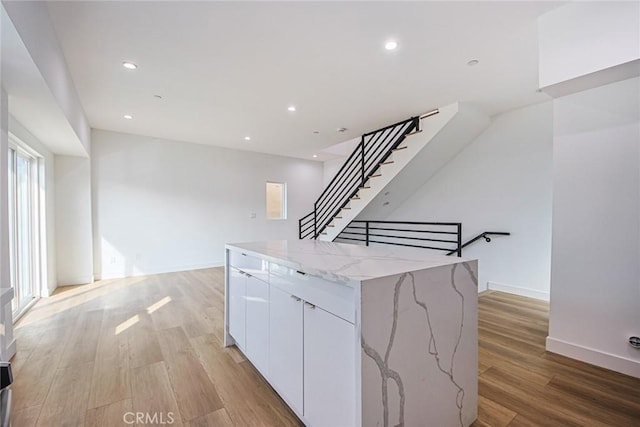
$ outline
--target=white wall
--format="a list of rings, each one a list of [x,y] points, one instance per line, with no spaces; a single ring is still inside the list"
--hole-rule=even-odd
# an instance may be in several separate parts
[[[463,242],[484,231],[505,231],[513,233],[508,237],[495,237],[490,244],[480,241],[464,250],[463,257],[479,258],[479,290],[484,290],[490,281],[492,288],[548,300],[550,267],[551,214],[552,120],[552,103],[548,102],[505,113],[494,118],[487,129],[451,161],[441,169],[414,194],[389,215],[388,220],[463,222]]]
[[[43,143],[36,138],[20,123],[13,117],[9,114],[9,131],[22,142],[30,147],[42,156],[43,165],[45,174],[43,187],[45,208],[44,214],[45,226],[45,234],[41,237],[43,248],[43,286],[41,290],[41,295],[46,296],[50,295],[57,285],[56,260],[55,227],[55,156]]]
[[[342,157],[334,159],[323,162],[323,189],[327,187],[328,185],[338,172],[343,165],[347,158],[348,157]]]
[[[91,200],[91,163],[89,159],[69,156],[55,156],[55,222],[57,281],[58,285],[71,285],[91,283],[93,279],[92,205]]]
[[[322,163],[207,146],[104,131],[94,130],[92,134],[92,161],[96,277],[109,278],[215,266],[224,263],[224,243],[273,239],[298,239],[298,219],[309,212],[321,190],[323,170]],[[288,204],[287,220],[266,220],[265,215],[265,181],[287,182]]]
[[[553,245],[550,326],[546,349],[635,376],[640,378],[640,352],[627,344],[630,335],[640,336],[640,99],[640,79],[634,78],[554,100],[554,154]]]
[[[538,19],[539,41],[539,75],[540,87],[545,87],[640,59],[640,3],[627,1],[597,1],[595,2],[573,2],[548,12]]]

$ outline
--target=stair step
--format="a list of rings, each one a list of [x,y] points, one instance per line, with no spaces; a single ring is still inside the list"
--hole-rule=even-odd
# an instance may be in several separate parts
[[[332,219],[342,219],[344,218],[340,216],[336,216]]]
[[[344,207],[340,209],[344,210],[349,210],[352,208],[348,207]]]
[[[391,161],[387,161],[380,164],[382,165],[385,165],[394,163],[394,161],[392,160]]]
[[[356,195],[356,196],[351,197],[350,201],[351,200],[360,200],[360,197]]]
[[[392,150],[393,152],[403,150],[409,148],[406,146],[401,146],[399,147],[398,147]]]
[[[421,130],[418,130],[411,132],[405,135],[406,136],[410,136],[421,133],[423,131]]]
[[[372,188],[369,186],[363,186],[358,188],[360,189],[359,190]]]
[[[381,177],[383,175],[379,174],[374,174],[376,175],[371,175],[369,178]]]
[[[329,224],[325,227],[335,227],[335,225]]]
[[[327,235],[327,233],[326,232],[322,232],[321,235]]]

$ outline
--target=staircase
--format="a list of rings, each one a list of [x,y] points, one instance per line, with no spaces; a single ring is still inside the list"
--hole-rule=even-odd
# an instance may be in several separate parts
[[[406,120],[363,135],[360,142],[335,176],[314,204],[314,210],[299,220],[299,238],[332,241],[387,188],[392,186],[392,182],[397,177],[397,181],[404,181],[400,175],[404,168],[408,170],[402,175],[413,174],[427,177],[423,180],[415,177],[410,188],[424,182],[463,148],[489,123],[490,119],[461,108],[460,104],[455,103],[423,115]],[[437,158],[436,162],[426,162],[422,159],[426,154],[419,155],[428,144],[438,147],[438,153],[431,153],[430,158]],[[450,141],[450,135],[456,135],[455,141]],[[412,162],[411,168],[405,168]],[[428,168],[424,169],[425,164],[429,164]]]

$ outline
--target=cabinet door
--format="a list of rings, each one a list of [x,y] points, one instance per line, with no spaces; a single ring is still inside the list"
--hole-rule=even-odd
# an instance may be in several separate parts
[[[269,287],[267,283],[248,275],[246,283],[246,355],[257,368],[266,376],[268,372],[269,329]]]
[[[270,310],[269,333],[270,338],[269,353],[269,371],[270,379],[275,388],[293,409],[301,415],[303,411],[303,311],[301,299],[271,285],[270,292]]]
[[[230,268],[228,288],[228,308],[229,312],[228,317],[228,325],[229,333],[236,342],[236,345],[244,351],[245,347],[245,332],[246,292],[246,278],[240,271],[234,268]]]
[[[355,425],[355,346],[355,325],[305,302],[304,307],[304,417],[312,427],[350,427]]]

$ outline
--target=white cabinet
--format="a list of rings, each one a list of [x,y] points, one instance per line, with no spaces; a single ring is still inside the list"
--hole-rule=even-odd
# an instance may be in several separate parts
[[[245,339],[246,321],[246,277],[244,273],[232,267],[228,271],[228,327],[229,333],[235,341],[237,346],[243,350],[245,349],[246,337]]]
[[[349,427],[355,425],[356,398],[355,351],[355,329],[354,325],[324,310],[309,303],[304,303],[304,419],[313,427]]]
[[[301,299],[272,285],[270,290],[269,349],[269,371],[270,381],[278,392],[297,413],[303,414],[303,303]]]
[[[246,285],[246,355],[257,368],[265,375],[268,373],[269,341],[269,285],[265,282],[247,274]]]
[[[355,350],[358,344],[353,321],[355,317],[354,292],[352,288],[325,280],[245,254],[230,251],[228,258],[228,333],[251,362],[304,422],[309,427],[350,427],[355,425],[356,393]]]

